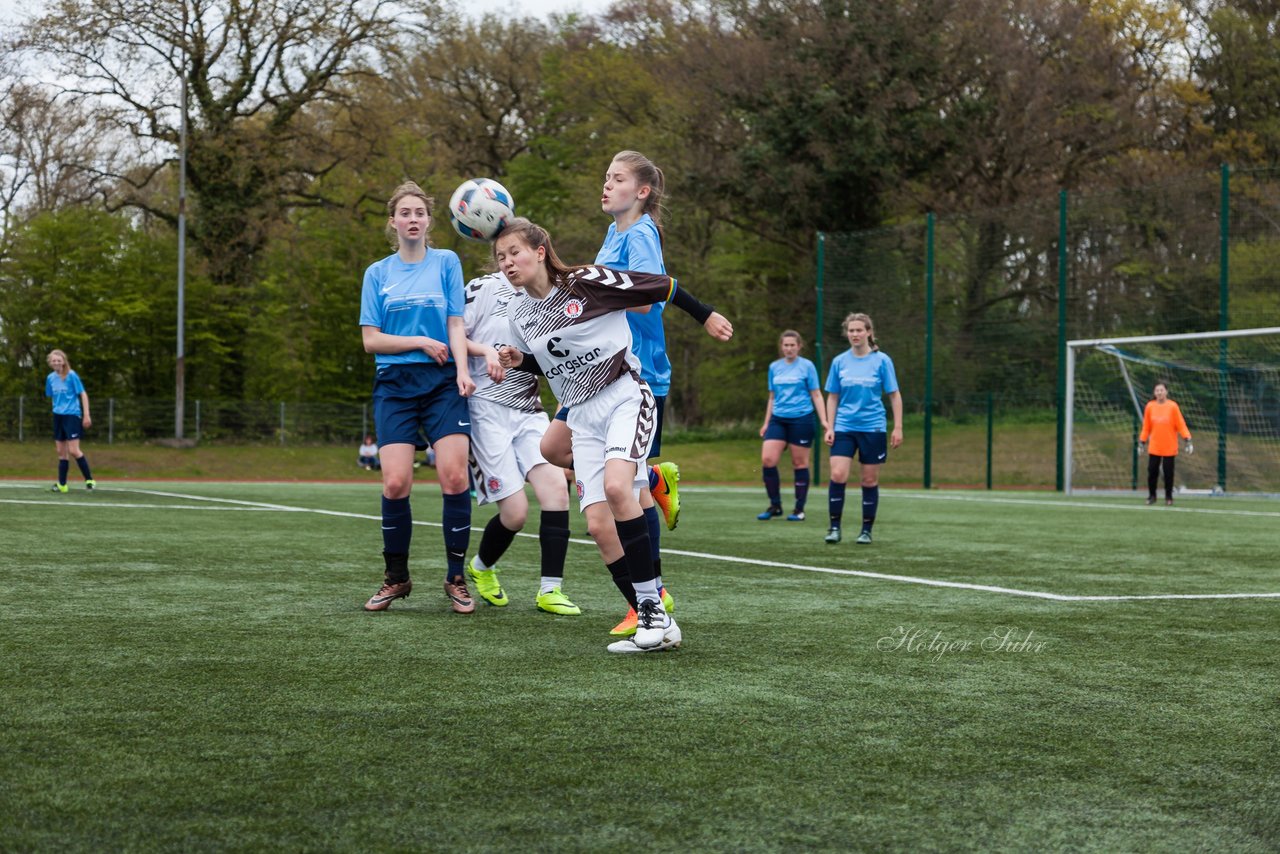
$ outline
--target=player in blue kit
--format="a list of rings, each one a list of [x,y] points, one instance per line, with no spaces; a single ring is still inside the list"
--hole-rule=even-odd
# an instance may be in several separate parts
[[[415,453],[426,446],[423,435],[435,450],[437,475],[443,498],[442,522],[447,568],[444,590],[454,612],[471,614],[475,607],[464,578],[464,561],[470,538],[471,514],[468,469],[470,418],[466,399],[476,388],[469,372],[464,324],[464,290],[461,264],[456,253],[427,245],[433,201],[417,184],[408,181],[397,188],[388,204],[388,237],[394,237],[397,251],[368,267],[364,274],[360,320],[365,351],[377,355],[373,398],[383,482],[382,521],[385,569],[384,584],[363,606],[370,611],[386,610],[395,599],[409,596],[412,586],[408,564],[413,522],[410,503]]]
[[[55,349],[50,352],[46,361],[52,372],[46,378],[45,395],[52,399],[53,426],[54,438],[59,460],[57,481],[51,488],[53,492],[66,493],[70,490],[67,481],[70,459],[74,458],[84,478],[86,489],[94,490],[96,486],[87,459],[79,448],[84,429],[92,426],[88,395],[79,377],[71,368],[65,352]]]
[[[825,433],[829,425],[821,395],[817,370],[813,362],[799,355],[803,344],[800,334],[793,330],[786,330],[779,337],[780,358],[770,364],[768,372],[769,393],[764,422],[759,432],[763,439],[762,454],[762,474],[770,506],[756,517],[763,522],[782,515],[779,472],[777,466],[783,451],[789,444],[794,474],[795,506],[787,521],[799,522],[805,520],[805,506],[809,484],[809,462],[814,436],[814,416],[816,412]]]
[[[665,182],[663,171],[645,155],[629,150],[616,153],[606,172],[601,197],[601,211],[614,217],[594,263],[613,269],[665,275],[661,221]],[[639,361],[641,376],[651,389],[657,405],[657,428],[649,454],[654,459],[660,454],[665,405],[671,382],[671,364],[667,354],[663,321],[664,301],[651,306],[647,313],[629,312],[626,316],[632,339],[631,349]],[[639,498],[648,529],[654,564],[664,606],[673,610],[675,601],[662,583],[659,510],[663,511],[668,529],[674,530],[680,517],[679,468],[670,461],[647,467],[648,481]],[[543,438],[542,452],[547,459],[566,468],[572,468],[571,436],[567,424],[567,412],[562,409]],[[635,633],[637,614],[632,608],[611,631],[613,636],[628,637]],[[602,551],[611,555],[621,547],[608,541],[607,531]]]
[[[840,543],[846,484],[855,453],[860,460],[862,501],[862,529],[856,543],[870,545],[879,499],[878,478],[880,467],[886,460],[888,447],[897,448],[902,444],[902,402],[892,360],[878,349],[874,337],[872,320],[866,314],[852,313],[845,318],[843,327],[851,347],[833,360],[825,386],[827,422],[825,442],[831,447],[829,497],[830,528],[825,538],[828,544]],[[882,398],[889,395],[894,425],[886,445],[886,412]]]
[[[617,585],[638,616],[634,638],[609,645],[610,653],[655,651],[679,646],[683,635],[661,601],[646,523],[639,500],[640,487],[649,480],[643,469],[657,426],[656,403],[632,350],[625,310],[668,300],[697,319],[711,336],[726,342],[732,335],[732,325],[722,316],[693,298],[668,276],[614,270],[596,265],[571,269],[557,258],[546,231],[528,220],[515,219],[495,240],[494,258],[517,292],[506,308],[511,324],[511,346],[499,349],[502,367],[527,369],[545,375],[560,404],[567,407],[580,506]],[[607,552],[607,543],[619,542],[622,549],[615,559]]]

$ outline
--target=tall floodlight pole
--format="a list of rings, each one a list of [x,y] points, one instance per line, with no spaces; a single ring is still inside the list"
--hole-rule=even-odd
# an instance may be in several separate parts
[[[184,338],[185,288],[185,236],[187,129],[187,95],[186,60],[187,14],[185,0],[183,0],[183,16],[180,111],[178,222],[177,311],[177,335],[175,377],[175,439],[182,439],[184,435],[185,403],[185,342]]]

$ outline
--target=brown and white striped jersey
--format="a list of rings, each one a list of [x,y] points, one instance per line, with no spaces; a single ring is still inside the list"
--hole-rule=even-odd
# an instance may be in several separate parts
[[[517,293],[503,273],[498,272],[472,279],[465,287],[464,329],[469,340],[499,348],[511,343],[511,327],[508,316],[508,304]],[[508,371],[502,382],[496,383],[487,375],[486,360],[482,357],[471,356],[468,361],[471,375],[476,384],[475,397],[526,412],[543,412],[536,374],[523,371]]]
[[[507,305],[514,347],[533,355],[562,406],[571,406],[584,402],[627,373],[639,374],[640,364],[631,351],[631,336],[625,309],[671,300],[677,290],[676,280],[666,275],[621,271],[595,265],[573,269],[568,276],[568,285],[554,285],[546,298],[538,299],[519,289]]]

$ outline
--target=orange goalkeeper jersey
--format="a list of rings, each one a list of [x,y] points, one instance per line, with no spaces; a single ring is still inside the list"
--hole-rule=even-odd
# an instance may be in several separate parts
[[[1153,399],[1145,407],[1142,430],[1139,438],[1140,442],[1149,442],[1149,454],[1157,456],[1176,456],[1178,452],[1178,436],[1190,441],[1191,436],[1177,402],[1167,399],[1163,404]]]

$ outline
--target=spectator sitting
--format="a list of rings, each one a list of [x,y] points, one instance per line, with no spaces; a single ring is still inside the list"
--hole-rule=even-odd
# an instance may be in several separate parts
[[[376,470],[380,470],[381,466],[378,455],[378,448],[372,434],[366,434],[358,451],[358,465],[367,471]]]

